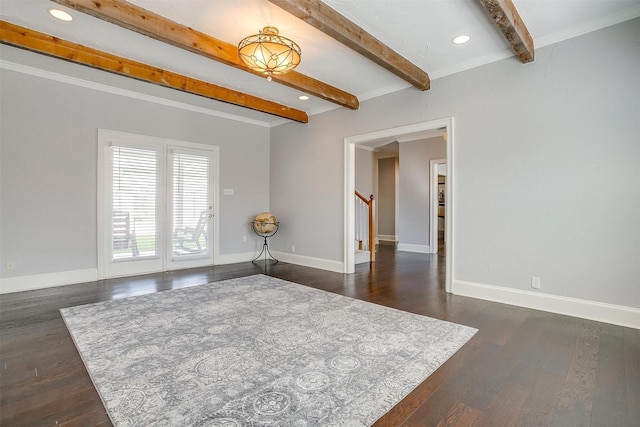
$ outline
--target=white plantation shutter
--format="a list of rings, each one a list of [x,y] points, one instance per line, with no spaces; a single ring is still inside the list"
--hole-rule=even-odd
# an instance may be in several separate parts
[[[137,259],[145,257],[156,257],[158,252],[156,220],[157,216],[156,209],[157,204],[156,199],[158,156],[156,151],[126,146],[111,145],[112,155],[112,261]]]
[[[173,150],[171,158],[172,180],[172,222],[174,227],[173,242],[173,259],[206,255],[210,252],[209,244],[210,218],[212,218],[212,208],[210,198],[210,190],[211,174],[209,157],[181,151]]]

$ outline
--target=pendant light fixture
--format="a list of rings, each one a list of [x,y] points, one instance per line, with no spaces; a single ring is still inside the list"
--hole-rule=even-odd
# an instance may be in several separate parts
[[[291,71],[300,63],[301,53],[300,47],[294,42],[286,37],[280,36],[277,27],[266,26],[257,34],[246,37],[239,43],[238,48],[239,57],[248,67],[265,75],[270,82],[272,79],[272,75],[284,74]]]

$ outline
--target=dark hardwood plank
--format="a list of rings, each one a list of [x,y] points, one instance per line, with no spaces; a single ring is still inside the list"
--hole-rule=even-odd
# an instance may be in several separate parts
[[[110,422],[59,313],[59,308],[192,286],[215,281],[261,273],[320,289],[412,312],[479,328],[479,333],[435,372],[379,420],[375,426],[448,426],[485,425],[552,426],[605,425],[640,426],[640,331],[601,323],[447,294],[444,290],[444,256],[395,252],[392,247],[380,247],[375,265],[359,264],[354,274],[346,275],[283,263],[267,266],[244,263],[114,279],[0,296],[0,426],[111,426]]]
[[[406,419],[432,394],[441,387],[444,382],[453,375],[461,371],[467,365],[469,361],[476,353],[479,347],[478,342],[473,339],[464,347],[467,347],[464,352],[459,351],[448,360],[425,381],[421,384],[404,399],[394,407],[394,410],[381,417],[377,424],[381,426],[392,425],[399,419]]]
[[[441,386],[437,388],[405,422],[402,427],[425,426],[435,426],[442,420],[446,418],[447,414],[459,403],[476,408],[481,409],[469,403],[470,398],[483,398],[484,390],[480,384],[486,368],[491,365],[493,360],[500,350],[500,346],[492,343],[483,343],[477,339],[480,345],[462,369],[447,378]],[[461,352],[467,352],[468,348],[462,348]]]
[[[482,417],[472,425],[491,427],[496,426],[513,426],[520,413],[520,411],[528,396],[528,391],[523,385],[510,381],[506,381],[503,386],[495,396],[489,407],[484,413]]]
[[[541,371],[536,378],[531,386],[527,399],[522,407],[514,425],[524,427],[538,425],[542,426],[551,425],[557,405],[558,396],[564,379],[548,372]]]
[[[459,403],[450,410],[442,421],[438,425],[438,427],[467,427],[476,424],[483,414],[482,412],[474,408]]]
[[[577,426],[590,425],[595,379],[598,362],[600,345],[598,337],[598,331],[599,325],[594,322],[584,321],[584,326],[576,342],[575,349],[564,383],[561,387],[554,425],[559,426],[575,425]]]
[[[576,341],[581,329],[581,319],[558,315],[550,314],[542,320],[545,330],[543,337],[543,344],[547,352],[542,368],[547,372],[564,377],[567,375],[573,355],[575,351]]]
[[[626,373],[623,329],[609,325],[603,325],[600,340],[600,350],[598,356],[598,364],[596,373],[591,420],[591,426],[630,426],[627,415],[628,411],[627,400],[627,377]]]
[[[640,420],[640,356],[640,330],[627,328],[624,328],[624,358],[626,368],[627,390],[627,397],[628,419],[630,425]]]

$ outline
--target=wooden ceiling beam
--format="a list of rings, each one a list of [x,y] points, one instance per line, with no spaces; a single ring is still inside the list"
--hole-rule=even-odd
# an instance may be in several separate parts
[[[421,90],[428,90],[430,86],[430,79],[427,73],[380,41],[360,27],[321,1],[313,0],[269,0],[269,1],[338,41],[401,78]]]
[[[308,123],[308,116],[305,112],[270,101],[165,70],[117,56],[3,21],[0,21],[0,42],[9,45],[47,55],[79,64],[143,81],[197,95],[304,123]]]
[[[535,52],[533,39],[513,3],[512,0],[479,0],[483,7],[489,14],[512,48],[518,56],[522,63],[533,62]]]
[[[264,77],[260,74],[246,67],[238,57],[237,46],[215,38],[140,7],[122,0],[51,0],[57,3],[155,39],[247,72]],[[359,108],[359,100],[353,95],[335,87],[299,73],[293,71],[285,75],[273,75],[273,81],[320,98],[354,110]]]

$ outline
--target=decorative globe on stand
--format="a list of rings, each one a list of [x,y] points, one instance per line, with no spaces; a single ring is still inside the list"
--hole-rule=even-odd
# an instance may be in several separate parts
[[[274,215],[268,212],[263,212],[258,214],[251,223],[253,232],[264,239],[263,247],[261,253],[251,262],[255,262],[264,254],[265,269],[267,262],[267,255],[276,263],[280,262],[272,256],[269,250],[267,238],[271,237],[277,233],[280,224]]]
[[[262,236],[269,234],[275,230],[278,224],[275,216],[268,212],[263,212],[255,216],[253,223],[253,225],[255,232]]]

